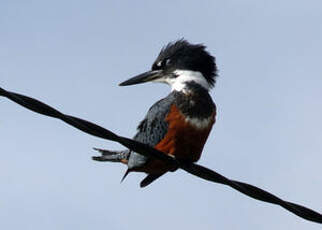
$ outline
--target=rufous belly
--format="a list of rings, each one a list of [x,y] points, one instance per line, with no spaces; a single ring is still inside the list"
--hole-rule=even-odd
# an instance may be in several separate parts
[[[211,116],[209,120],[209,124],[201,126],[193,123],[188,120],[179,110],[174,104],[170,110],[166,118],[168,125],[168,130],[166,136],[154,147],[158,150],[170,155],[174,156],[176,159],[190,162],[194,162],[198,161],[200,157],[205,143],[207,139],[215,120],[215,111]],[[139,169],[138,171],[142,171],[148,173],[154,174],[163,173],[167,171],[173,171],[175,170],[165,163],[159,160],[150,158],[144,167]]]

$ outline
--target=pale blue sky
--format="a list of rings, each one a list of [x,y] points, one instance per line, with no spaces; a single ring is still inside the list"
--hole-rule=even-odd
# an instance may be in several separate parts
[[[287,200],[302,204],[322,212],[322,167],[322,64],[322,1],[259,1],[255,0],[201,1],[79,1],[2,0],[0,4],[0,87],[38,98],[67,113],[93,121],[122,135],[130,137],[134,135],[136,126],[151,105],[157,100],[167,95],[169,89],[166,85],[151,84],[129,87],[117,87],[118,82],[149,69],[160,48],[168,42],[183,37],[194,43],[204,43],[212,54],[216,56],[220,74],[215,88],[211,93],[218,107],[217,122],[204,150],[200,163],[229,177],[259,186]],[[140,189],[138,185],[144,174],[132,174],[120,185],[120,180],[125,170],[123,165],[95,162],[89,158],[95,153],[91,147],[121,148],[119,145],[89,136],[56,120],[33,113],[5,99],[0,97],[0,134],[1,150],[0,173],[0,229],[56,230],[61,229],[109,229],[113,230],[140,229],[257,229],[269,230],[273,229],[312,230],[321,229],[320,225],[303,220],[279,207],[251,199],[227,187],[206,182],[180,171],[168,174],[145,189]]]

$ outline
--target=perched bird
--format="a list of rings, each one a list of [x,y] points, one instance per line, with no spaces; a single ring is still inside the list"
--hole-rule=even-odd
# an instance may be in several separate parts
[[[300,217],[313,222],[322,223],[322,214],[298,204],[286,201],[264,190],[252,185],[227,178],[205,167],[193,163],[199,159],[208,136],[215,121],[216,107],[208,92],[214,86],[217,73],[215,58],[209,54],[201,44],[191,44],[184,40],[180,40],[169,44],[163,48],[153,65],[151,70],[130,79],[120,84],[121,86],[137,84],[147,82],[162,82],[170,85],[172,90],[168,96],[155,103],[149,110],[145,118],[138,126],[138,131],[133,140],[118,135],[89,121],[62,113],[50,106],[36,99],[0,88],[0,95],[5,97],[30,110],[43,115],[59,119],[68,124],[84,132],[98,137],[117,142],[129,148],[122,151],[113,151],[97,149],[102,155],[93,157],[93,160],[119,162],[126,164],[128,168],[122,180],[132,171],[143,172],[148,174],[140,184],[142,188],[148,185],[168,171],[174,171],[179,167],[191,174],[212,182],[227,185],[240,192],[255,199],[278,205]],[[129,149],[140,152],[143,156]],[[150,154],[155,157],[146,157]]]
[[[147,144],[183,162],[195,162],[199,160],[205,143],[215,121],[216,113],[216,107],[208,92],[214,86],[217,75],[217,68],[215,62],[215,58],[206,51],[204,45],[200,44],[191,44],[185,40],[181,39],[170,43],[163,48],[152,66],[151,70],[121,83],[120,86],[124,86],[138,84],[148,82],[159,82],[168,84],[171,88],[171,94],[152,105],[144,119],[139,124],[134,140]],[[139,186],[145,187],[164,174],[169,171],[174,171],[177,169],[160,160],[144,156],[130,150],[116,151],[112,151],[94,148],[101,153],[101,156],[96,156],[92,159],[99,161],[105,161],[120,162],[125,164],[129,167],[122,180],[124,179],[129,172],[143,172],[148,174]]]

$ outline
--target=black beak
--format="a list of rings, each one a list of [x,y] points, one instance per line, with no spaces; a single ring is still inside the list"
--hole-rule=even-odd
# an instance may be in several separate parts
[[[119,84],[119,86],[126,86],[130,85],[139,84],[151,81],[159,78],[162,77],[162,71],[158,70],[153,70],[141,74],[127,80]]]

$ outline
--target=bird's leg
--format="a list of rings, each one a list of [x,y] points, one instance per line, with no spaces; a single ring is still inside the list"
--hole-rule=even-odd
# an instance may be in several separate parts
[[[96,148],[92,148],[95,150],[101,153],[101,156],[93,156],[92,159],[98,161],[105,161],[116,162],[120,162],[126,164],[127,164],[130,152],[129,150],[117,151],[113,151],[102,149]]]

